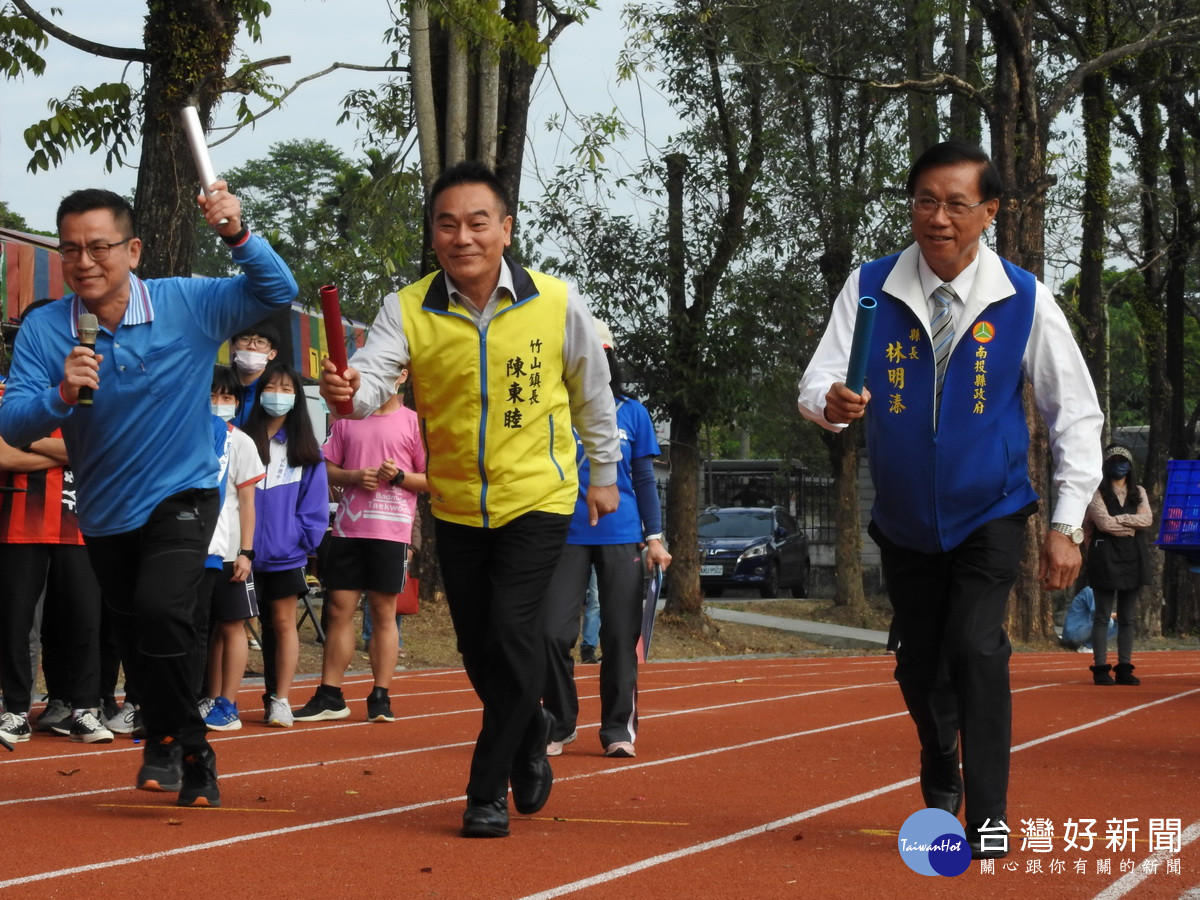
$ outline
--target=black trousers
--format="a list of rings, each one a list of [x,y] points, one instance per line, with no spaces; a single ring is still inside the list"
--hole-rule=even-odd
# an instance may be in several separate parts
[[[435,520],[437,549],[457,641],[467,675],[483,706],[482,722],[473,755],[467,793],[472,798],[487,801],[505,798],[514,759],[531,752],[542,738],[540,701],[545,683],[546,661],[544,638],[546,592],[566,537],[570,516],[533,511],[497,528],[473,527]]]
[[[550,736],[555,740],[563,740],[576,730],[579,704],[574,675],[574,660],[571,653],[580,632],[580,612],[583,607],[592,566],[596,567],[600,614],[600,644],[603,649],[600,670],[601,725],[599,735],[602,747],[617,742],[635,742],[637,729],[637,645],[641,629],[643,589],[643,565],[637,544],[599,545],[565,545],[547,595],[547,679],[543,705],[555,716],[556,724]]]
[[[198,710],[193,682],[198,639],[194,618],[205,558],[216,525],[219,498],[215,489],[192,489],[166,498],[155,508],[144,525],[132,531],[110,536],[84,538],[108,609],[112,616],[128,678],[136,685],[148,740],[157,741],[171,735],[186,749],[207,747],[206,728]]]
[[[30,664],[30,636],[37,603],[45,588],[41,633],[45,636],[43,656],[48,684],[56,697],[76,708],[96,708],[100,702],[100,591],[84,547],[52,544],[4,544],[0,546],[0,572],[4,581],[0,589],[0,686],[8,712],[28,712],[32,697],[33,673]]]
[[[1003,627],[1009,594],[1020,570],[1026,520],[1036,507],[1031,506],[1019,512],[981,525],[961,545],[945,553],[925,554],[892,543],[872,523],[869,532],[881,549],[883,571],[894,613],[893,636],[898,642],[895,674],[923,749],[948,751],[960,737],[967,822],[977,824],[1006,812],[1011,744],[1011,699],[1008,664],[1012,649]]]

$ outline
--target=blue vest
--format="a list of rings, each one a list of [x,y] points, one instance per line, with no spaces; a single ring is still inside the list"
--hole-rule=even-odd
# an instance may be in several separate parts
[[[934,421],[934,357],[930,333],[907,305],[882,290],[898,254],[864,264],[860,273],[860,293],[878,299],[874,330],[868,351],[867,384],[873,394],[865,421],[869,462],[876,493],[871,518],[893,543],[925,553],[945,552],[959,546],[979,525],[1016,512],[1038,499],[1028,479],[1027,457],[1029,437],[1022,400],[1023,375],[1020,367],[1034,318],[1036,277],[1004,260],[1000,260],[1017,293],[984,308],[972,323],[957,322],[958,341],[949,358],[938,421]]]

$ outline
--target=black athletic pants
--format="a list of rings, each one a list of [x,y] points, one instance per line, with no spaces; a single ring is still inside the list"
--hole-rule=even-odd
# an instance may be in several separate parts
[[[437,550],[458,645],[469,680],[483,705],[482,724],[474,751],[467,794],[476,800],[491,801],[506,797],[512,763],[521,756],[533,753],[542,737],[540,701],[545,682],[546,660],[544,637],[546,591],[565,540],[571,516],[533,511],[497,528],[473,527],[435,520]]]

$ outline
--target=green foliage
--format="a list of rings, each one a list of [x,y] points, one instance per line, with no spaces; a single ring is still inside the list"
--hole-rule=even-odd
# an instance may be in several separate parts
[[[65,100],[53,99],[48,104],[52,114],[28,127],[24,133],[26,144],[34,152],[26,168],[30,171],[46,170],[61,163],[65,152],[83,147],[93,154],[105,150],[105,168],[111,171],[124,160],[128,147],[139,139],[129,85],[122,83],[104,83],[92,88],[75,86]]]
[[[26,232],[30,232],[30,228],[24,217],[12,210],[5,201],[0,200],[0,227],[3,227]]]
[[[0,9],[0,72],[5,78],[16,79],[26,72],[41,76],[45,68],[45,61],[39,51],[48,44],[48,39],[37,25],[15,10],[10,4],[6,3]]]
[[[218,16],[206,24],[171,0],[146,0],[146,49],[151,55],[150,67],[163,74],[156,82],[163,93],[159,107],[165,115],[191,99],[194,91],[205,90],[215,96],[222,86],[211,70],[211,60],[225,57],[240,23],[255,42],[261,39],[261,22],[272,10],[267,0],[229,0],[227,5],[234,17],[230,28]],[[49,102],[50,115],[27,127],[23,137],[32,154],[27,166],[30,171],[46,170],[61,163],[66,153],[82,148],[93,154],[105,151],[105,168],[110,171],[127,161],[130,148],[136,146],[144,130],[146,96],[126,82],[74,86],[66,97]],[[27,74],[42,75],[46,63],[39,51],[49,43],[40,26],[7,3],[0,7],[0,73],[11,79]],[[270,97],[271,82],[252,70],[243,77],[238,89]],[[244,121],[251,116],[243,98],[239,113]],[[132,62],[144,59],[136,49],[127,58]],[[50,9],[49,15],[58,15],[60,10]]]
[[[699,322],[672,318],[667,303],[665,171],[661,160],[647,160],[634,172],[615,170],[621,155],[609,149],[631,130],[618,112],[576,117],[589,126],[573,150],[575,164],[558,169],[529,220],[542,245],[557,248],[543,261],[546,268],[577,280],[597,312],[612,325],[627,372],[658,418],[674,408],[695,410],[710,440],[705,453],[741,455],[746,436],[754,457],[804,458],[823,470],[828,463],[815,430],[803,423],[795,409],[796,384],[822,332],[832,296],[856,264],[904,245],[908,222],[891,189],[906,166],[896,101],[855,83],[818,78],[810,69],[856,66],[864,42],[874,48],[881,66],[901,65],[886,54],[898,41],[895,24],[879,18],[866,0],[845,4],[683,0],[626,8],[630,40],[621,64],[626,78],[653,71],[684,125],[667,150],[687,154],[684,238],[690,309],[703,303],[701,278],[731,239],[738,245]],[[730,204],[751,177],[750,200],[742,222],[729,224]],[[747,176],[755,152],[762,152],[761,171]],[[699,340],[699,354],[685,350],[692,337]]]
[[[299,302],[315,306],[320,285],[337,283],[346,315],[370,322],[382,298],[400,284],[418,277],[422,227],[422,196],[417,174],[395,157],[372,149],[361,162],[353,162],[326,141],[310,140],[284,141],[272,146],[268,155],[222,174],[242,202],[245,220],[255,231],[268,239],[291,267],[299,285]],[[204,228],[193,269],[198,274],[218,276],[232,273],[228,252],[216,236]]]

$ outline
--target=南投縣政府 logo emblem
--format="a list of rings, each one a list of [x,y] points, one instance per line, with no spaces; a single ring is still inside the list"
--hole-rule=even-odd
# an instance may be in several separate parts
[[[994,327],[991,322],[981,321],[974,325],[972,332],[972,336],[978,343],[988,343],[995,337]]]

